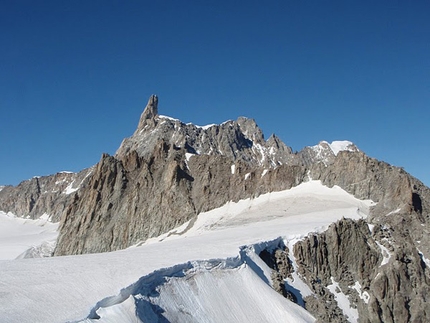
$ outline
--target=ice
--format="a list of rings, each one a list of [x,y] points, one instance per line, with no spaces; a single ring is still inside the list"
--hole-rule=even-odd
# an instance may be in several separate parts
[[[94,168],[90,168],[88,172],[82,180],[81,183],[74,188],[73,187],[74,181],[73,181],[64,189],[63,194],[64,194],[68,195],[73,193],[80,189],[83,183],[88,176],[92,173],[93,169]]]
[[[219,125],[215,124],[207,124],[209,125],[202,126],[194,125],[198,128],[202,128],[200,129],[206,130],[212,127],[217,126]]]
[[[230,315],[236,313],[242,321],[252,322],[252,315],[261,322],[280,322],[291,316],[290,322],[312,322],[312,318],[299,307],[283,298],[272,290],[267,281],[267,269],[252,252],[254,248],[278,238],[288,241],[304,237],[307,233],[324,231],[331,223],[345,217],[356,219],[364,217],[371,202],[358,200],[338,187],[327,188],[318,181],[309,181],[289,190],[264,194],[257,198],[228,203],[220,208],[200,214],[197,218],[166,234],[122,251],[99,254],[32,259],[6,260],[0,262],[0,316],[4,322],[62,322],[83,320],[90,315],[92,307],[105,317],[97,322],[114,322],[116,313],[124,313],[141,301],[139,309],[145,312],[145,303],[137,296],[130,298],[130,288],[148,277],[167,280],[150,295],[158,306],[167,311],[165,315],[173,315],[169,308],[174,308],[174,299],[184,303],[183,311],[197,311],[196,302],[203,302],[206,306],[198,318],[211,317],[212,310],[228,321],[235,321]],[[11,218],[2,213],[2,233],[8,233],[3,224],[11,222],[21,224],[20,230],[10,230],[8,239],[1,235],[0,251],[3,258],[15,244],[26,242],[24,219]],[[226,264],[234,258],[244,262],[227,270],[209,268],[183,272],[189,281],[173,277],[178,267],[187,264],[203,263],[211,259],[217,259]],[[306,289],[297,276],[293,286],[305,295]],[[44,227],[35,226],[40,229],[51,228],[52,223],[46,221]],[[179,295],[165,294],[165,290],[178,291]],[[193,288],[198,288],[199,293],[193,292]],[[228,299],[228,306],[221,302]],[[135,319],[131,312],[130,320]],[[101,302],[107,299],[111,302]]]
[[[123,290],[121,294],[102,300],[93,310],[89,317],[93,318],[100,317],[90,322],[102,322],[106,319],[117,319],[122,322],[136,322],[136,317],[145,322],[156,322],[160,321],[196,323],[209,322],[276,322],[283,317],[289,317],[289,322],[314,322],[315,320],[311,315],[297,305],[286,300],[272,289],[266,281],[262,279],[258,270],[252,264],[254,260],[262,261],[252,249],[244,248],[240,257],[223,260],[193,261],[168,269],[164,269],[143,277],[136,283]]]
[[[178,122],[183,123],[178,119],[177,119],[167,116],[163,115],[159,115],[157,116],[161,119],[164,119],[169,120],[174,122]]]
[[[399,208],[390,212],[385,216],[387,216],[398,213],[401,211],[401,208]]]
[[[289,258],[292,262],[292,267],[293,265],[294,272],[291,274],[292,278],[286,278],[286,289],[290,292],[296,297],[297,301],[300,306],[304,307],[304,298],[313,294],[309,287],[302,279],[299,275],[297,271],[298,266],[297,265],[296,260],[292,251],[294,245],[297,241],[301,240],[301,237],[296,237],[287,241],[286,245],[290,251]]]
[[[417,250],[421,258],[424,262],[427,268],[430,268],[430,260],[424,256],[424,255],[418,248]]]

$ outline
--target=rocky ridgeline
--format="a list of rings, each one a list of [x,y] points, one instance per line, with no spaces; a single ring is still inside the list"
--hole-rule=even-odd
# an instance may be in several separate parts
[[[59,222],[62,214],[65,209],[71,202],[73,193],[85,186],[88,177],[91,173],[91,168],[78,173],[66,172],[61,172],[53,175],[36,177],[22,182],[16,186],[5,186],[0,191],[0,210],[6,212],[10,212],[17,216],[33,219],[36,219],[45,214],[49,215],[52,222]]]
[[[140,118],[138,126],[134,134],[129,138],[124,139],[115,156],[118,159],[122,159],[135,150],[139,156],[147,159],[151,157],[154,148],[160,140],[173,147],[182,148],[188,156],[195,155],[223,156],[234,162],[242,161],[249,165],[270,168],[289,163],[294,157],[291,148],[286,146],[280,139],[273,135],[265,142],[262,131],[258,127],[254,120],[242,117],[235,121],[228,121],[218,125],[212,125],[201,127],[190,124],[186,124],[178,120],[158,115],[158,100],[157,96],[152,96]]]
[[[96,166],[87,186],[74,196],[74,201],[68,205],[60,225],[60,233],[55,254],[60,255],[99,252],[122,249],[151,237],[157,236],[191,219],[201,212],[221,206],[230,200],[237,201],[244,198],[257,196],[264,192],[286,189],[298,184],[306,178],[306,170],[299,166],[281,167],[297,157],[275,135],[265,142],[262,133],[253,120],[244,118],[208,127],[199,127],[158,115],[157,98],[152,96],[140,119],[139,125],[133,136],[124,140],[115,156],[104,155]]]
[[[25,217],[36,218],[46,213],[55,221],[61,219],[60,235],[56,255],[98,252],[121,249],[165,232],[205,211],[221,206],[227,202],[257,196],[263,193],[291,188],[311,178],[320,180],[327,186],[338,185],[359,198],[373,200],[378,203],[369,221],[378,222],[383,215],[398,209],[400,213],[413,214],[417,221],[408,221],[407,225],[414,230],[417,239],[425,241],[425,236],[420,236],[421,224],[426,218],[428,189],[401,169],[368,157],[349,142],[340,150],[325,142],[295,153],[274,135],[266,140],[254,120],[241,117],[236,121],[229,121],[222,124],[200,127],[158,114],[158,98],[152,95],[141,116],[137,129],[131,137],[124,140],[114,156],[103,155],[99,163],[92,168],[78,173],[63,173],[27,180],[15,187],[7,186],[0,191],[0,210]],[[396,216],[388,218],[405,221],[403,217]]]
[[[429,288],[430,243],[429,239],[430,189],[401,169],[367,156],[351,143],[331,144],[324,142],[295,153],[273,134],[267,141],[253,119],[242,118],[217,125],[201,127],[158,115],[158,97],[152,96],[141,116],[137,129],[131,137],[124,140],[114,156],[104,154],[94,167],[76,174],[62,173],[28,180],[15,187],[6,186],[0,190],[0,210],[26,217],[36,218],[46,213],[55,221],[60,219],[60,232],[54,255],[65,255],[111,251],[125,248],[166,232],[194,218],[201,212],[221,206],[227,202],[258,196],[264,193],[288,189],[312,178],[330,187],[337,185],[360,199],[372,199],[376,204],[365,221],[342,220],[321,234],[314,234],[296,243],[293,250],[281,250],[271,256],[271,265],[274,270],[273,285],[287,297],[294,300],[293,296],[285,290],[285,279],[293,269],[287,254],[294,251],[299,273],[315,294],[305,298],[305,307],[322,322],[344,322],[348,319],[336,300],[335,293],[329,287],[337,283],[335,290],[347,295],[359,314],[359,322],[428,322],[430,313],[427,303]]]

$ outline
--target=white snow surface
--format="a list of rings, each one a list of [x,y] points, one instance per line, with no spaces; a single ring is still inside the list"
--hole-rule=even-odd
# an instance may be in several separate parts
[[[58,223],[51,223],[47,214],[42,215],[38,220],[34,220],[17,217],[11,213],[5,213],[0,210],[0,260],[7,260],[14,259],[30,248],[38,246],[47,241],[53,241],[57,238],[58,232],[57,234]],[[1,264],[0,266],[0,275],[1,273]]]
[[[75,191],[79,190],[80,187],[73,188],[74,181],[70,183],[65,189],[63,193],[67,195],[68,195],[75,192]]]
[[[383,245],[377,241],[376,242],[376,243],[379,247],[381,250],[383,257],[382,261],[380,265],[380,267],[388,263],[392,255],[390,251]]]
[[[231,165],[231,174],[234,175],[235,173],[236,166],[234,165],[235,164]]]
[[[192,123],[187,123],[187,125],[192,125],[196,127],[196,128],[200,128],[204,130],[206,130],[214,126],[220,126],[217,124],[210,124],[202,126],[196,125],[195,125]],[[162,115],[158,115],[159,118],[164,119],[170,120],[174,122],[177,122],[183,124],[181,120],[168,116]]]
[[[349,141],[343,140],[345,141],[334,141],[330,144],[329,145],[334,154],[337,156],[337,154],[341,151],[356,151],[351,147],[355,147],[353,143]]]
[[[90,323],[96,312],[100,319],[93,322],[157,322],[157,308],[163,311],[163,315],[173,322],[314,322],[314,318],[299,306],[283,298],[269,287],[270,271],[257,255],[262,248],[281,239],[289,245],[313,232],[325,230],[331,223],[343,217],[356,219],[367,216],[371,201],[360,201],[338,187],[327,188],[318,181],[311,181],[286,191],[265,194],[257,198],[228,203],[221,208],[200,214],[196,220],[185,224],[171,232],[124,250],[109,253],[34,259],[2,260],[0,267],[0,322],[61,322],[85,320]],[[1,241],[0,253],[8,253],[5,244],[12,245],[26,236],[17,231]],[[297,276],[296,290],[303,296],[310,292]],[[4,224],[9,221],[3,213]]]
[[[361,298],[367,305],[370,299],[370,296],[368,292],[366,291],[362,291],[362,287],[360,283],[357,280],[354,285],[350,287],[356,290],[359,295],[360,299]]]

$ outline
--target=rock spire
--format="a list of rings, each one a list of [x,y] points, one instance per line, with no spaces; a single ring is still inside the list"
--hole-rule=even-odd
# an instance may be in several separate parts
[[[158,114],[158,99],[157,95],[151,95],[145,108],[140,118],[139,124],[137,130],[137,131],[141,131],[143,129],[147,126],[155,126],[156,122],[155,118]]]

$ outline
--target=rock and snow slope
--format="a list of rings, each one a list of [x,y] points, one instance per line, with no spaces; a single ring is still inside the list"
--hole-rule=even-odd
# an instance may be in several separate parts
[[[270,288],[269,269],[256,255],[253,250],[281,236],[287,241],[304,237],[309,232],[321,231],[331,223],[343,217],[360,218],[366,216],[370,202],[364,202],[356,199],[338,187],[327,188],[317,181],[311,181],[287,191],[266,194],[254,199],[248,199],[235,203],[231,202],[218,209],[200,214],[195,222],[190,222],[166,234],[125,250],[110,253],[25,260],[1,261],[0,290],[0,317],[2,322],[64,322],[99,316],[103,319],[95,322],[115,322],[120,314],[122,322],[136,322],[136,317],[145,318],[147,322],[156,322],[162,315],[167,321],[189,322],[190,315],[198,322],[242,321],[255,322],[285,321],[286,317],[290,317],[290,322],[314,322],[313,318],[300,307],[282,298]],[[250,246],[245,254],[240,255],[240,246]],[[233,298],[229,298],[231,285],[235,289]],[[103,304],[106,308],[97,308]]]
[[[272,299],[273,289],[304,307],[321,322],[355,322],[359,316],[360,323],[430,321],[430,272],[428,268],[430,253],[430,189],[401,169],[367,156],[349,142],[323,142],[295,153],[274,135],[265,141],[261,131],[252,119],[241,118],[218,125],[199,127],[158,115],[158,98],[152,95],[133,136],[125,139],[114,157],[104,154],[98,164],[77,174],[63,173],[28,180],[15,187],[5,187],[0,190],[0,210],[33,220],[49,213],[54,222],[62,219],[54,255],[97,253],[133,247],[119,252],[48,259],[0,261],[0,318],[8,322],[45,322],[101,318],[105,321],[118,321],[117,315],[123,314],[132,321],[191,321],[190,317],[217,319],[209,312],[214,311],[227,321],[275,320],[270,315],[291,310],[297,315],[292,321],[310,321],[301,309],[291,305],[261,304],[260,295]],[[228,280],[238,293],[245,277],[254,277],[246,285],[254,290],[244,304],[241,297],[234,298],[235,317],[230,316],[232,303],[226,305],[220,301],[228,299],[227,290],[223,291],[219,303],[214,301],[213,286]],[[52,245],[44,244],[20,257],[51,253]],[[372,209],[340,190],[336,185],[360,199],[370,199],[378,203]],[[200,312],[192,303],[213,303]],[[366,220],[336,220],[343,216],[358,218],[368,214]],[[320,181],[325,187],[309,182],[309,177]],[[12,236],[6,235],[6,242],[13,246]],[[324,232],[307,234],[327,228]]]

